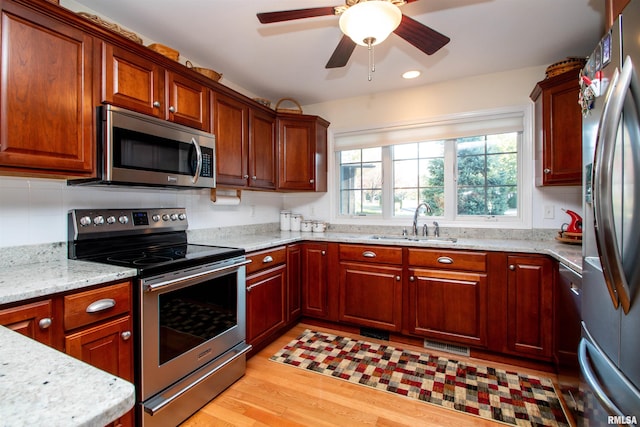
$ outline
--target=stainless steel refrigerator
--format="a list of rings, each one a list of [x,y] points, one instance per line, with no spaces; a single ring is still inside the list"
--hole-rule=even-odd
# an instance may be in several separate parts
[[[640,422],[640,83],[640,0],[632,0],[593,52],[581,74],[581,90],[579,99],[583,113],[584,213],[583,238],[582,336],[578,351],[582,380],[583,416],[578,419],[578,425],[593,426]]]

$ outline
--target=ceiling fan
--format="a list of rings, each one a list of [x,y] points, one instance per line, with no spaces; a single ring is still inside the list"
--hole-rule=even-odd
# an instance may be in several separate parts
[[[419,0],[345,0],[345,6],[333,6],[260,13],[257,14],[259,21],[264,24],[329,15],[340,15],[340,27],[344,34],[325,67],[329,69],[344,67],[348,62],[351,55],[357,44],[369,47],[370,52],[372,46],[381,43],[392,31],[396,34],[426,54],[431,55],[440,49],[449,42],[450,38],[436,31],[401,13],[399,7],[405,4],[414,2]],[[362,25],[368,26],[364,31]]]

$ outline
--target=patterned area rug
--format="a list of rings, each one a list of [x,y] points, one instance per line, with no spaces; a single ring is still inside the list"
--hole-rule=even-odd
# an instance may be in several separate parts
[[[375,344],[320,332],[306,330],[299,338],[291,342],[273,356],[272,360],[415,399],[492,420],[519,426],[569,426],[551,380],[458,361],[379,344]]]

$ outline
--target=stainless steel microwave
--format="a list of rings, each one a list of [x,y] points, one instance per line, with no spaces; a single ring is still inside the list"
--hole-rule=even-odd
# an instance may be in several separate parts
[[[215,136],[209,133],[110,105],[98,106],[97,115],[97,178],[69,180],[68,185],[101,185],[146,186],[180,188],[215,188]]]

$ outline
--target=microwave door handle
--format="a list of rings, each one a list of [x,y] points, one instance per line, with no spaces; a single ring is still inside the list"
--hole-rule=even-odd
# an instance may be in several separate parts
[[[195,138],[196,137],[192,137],[191,142],[194,146],[195,147],[197,160],[196,169],[193,177],[192,178],[192,183],[194,184],[198,181],[202,167],[202,152],[200,146]]]

